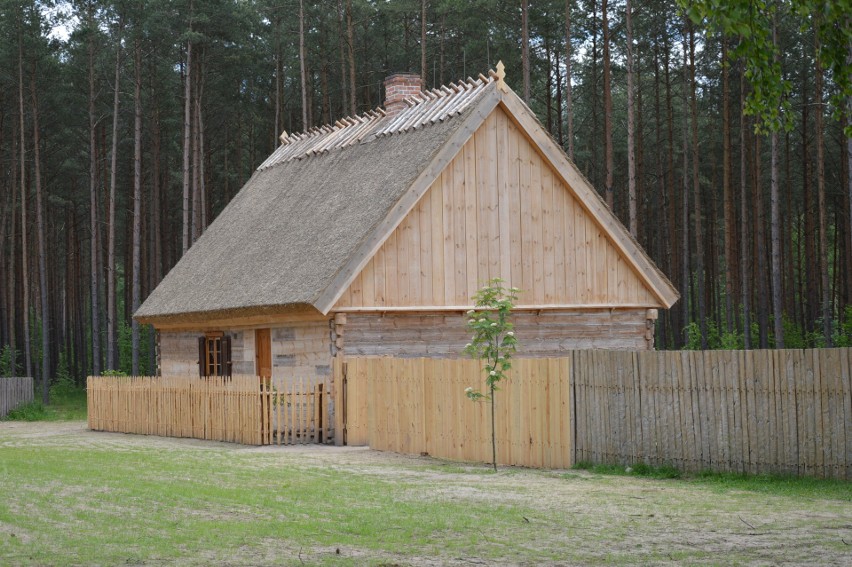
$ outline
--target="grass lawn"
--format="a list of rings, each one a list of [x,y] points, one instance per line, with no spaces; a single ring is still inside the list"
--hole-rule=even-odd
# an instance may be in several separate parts
[[[232,565],[608,565],[661,564],[756,565],[797,564],[848,565],[852,557],[852,485],[848,483],[715,476],[683,480],[614,475],[611,469],[551,472],[509,468],[493,474],[487,466],[469,465],[348,448],[310,446],[256,448],[222,443],[92,432],[81,422],[0,422],[0,565],[110,565],[127,564]]]
[[[15,421],[56,421],[87,420],[87,406],[86,391],[82,389],[68,389],[61,392],[53,392],[50,396],[50,403],[46,405],[42,404],[40,389],[35,392],[36,400],[12,410],[4,419]]]

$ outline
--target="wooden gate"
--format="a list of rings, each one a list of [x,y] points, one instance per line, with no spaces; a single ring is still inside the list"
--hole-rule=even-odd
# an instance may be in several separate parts
[[[265,378],[261,380],[260,402],[262,409],[262,444],[318,444],[331,443],[334,439],[333,416],[333,398],[331,394],[331,383],[321,378],[311,377],[299,377],[297,378]]]

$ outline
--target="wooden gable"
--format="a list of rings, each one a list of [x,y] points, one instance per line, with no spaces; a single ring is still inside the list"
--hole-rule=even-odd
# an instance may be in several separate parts
[[[518,306],[664,307],[663,303],[646,284],[609,235],[560,176],[502,107],[497,105],[476,130],[340,296],[333,310],[389,308],[470,307],[473,293],[487,280],[498,276],[522,290]]]

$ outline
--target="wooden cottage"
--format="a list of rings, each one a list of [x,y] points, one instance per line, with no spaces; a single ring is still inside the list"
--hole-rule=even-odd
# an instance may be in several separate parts
[[[472,307],[472,295],[485,281],[498,276],[522,291],[514,320],[522,356],[549,357],[571,349],[651,349],[657,309],[671,307],[679,295],[519,97],[503,81],[502,64],[495,73],[421,93],[419,76],[397,74],[386,81],[386,108],[298,134],[281,136],[282,142],[137,311],[134,317],[158,329],[161,374],[255,374],[265,376],[328,375],[335,356],[458,357],[469,336],[463,313]]]

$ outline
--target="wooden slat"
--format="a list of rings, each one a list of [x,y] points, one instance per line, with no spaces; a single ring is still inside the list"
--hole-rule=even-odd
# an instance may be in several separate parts
[[[259,383],[257,376],[211,377],[207,378],[166,376],[162,377],[91,377],[87,380],[90,429],[182,437],[191,437],[256,445],[286,442],[299,438],[299,442],[317,441],[324,424],[320,418],[327,419],[328,414],[319,412],[320,397],[315,391],[315,379],[302,376],[291,391],[286,384],[276,384],[276,391],[271,390],[271,383]],[[302,419],[301,423],[295,423],[293,419]]]
[[[465,219],[466,291],[463,297],[472,298],[479,286],[478,273],[481,262],[478,256],[479,250],[479,231],[478,215],[479,211],[476,169],[476,139],[472,136],[471,141],[464,145],[464,189]]]
[[[554,248],[555,230],[553,184],[553,174],[549,167],[543,166],[541,170],[541,227],[542,271],[543,287],[536,291],[544,295],[540,296],[545,303],[553,302],[556,298],[555,279],[555,257]]]
[[[513,122],[509,120],[507,124],[507,137],[508,149],[507,160],[508,164],[507,173],[507,189],[509,196],[508,210],[509,218],[509,223],[500,229],[508,232],[510,259],[509,285],[522,288],[523,282],[521,211],[523,197],[521,191],[521,183],[520,174],[522,165],[519,150],[519,135]]]
[[[20,406],[30,403],[34,400],[34,382],[32,377],[0,377],[0,419],[4,418],[10,412]]]
[[[518,146],[519,158],[520,223],[521,237],[521,288],[526,294],[526,302],[536,301],[529,296],[535,288],[533,280],[533,225],[532,194],[536,192],[532,185],[532,168],[530,160],[530,148],[528,144],[522,143]]]
[[[429,253],[431,260],[431,266],[424,270],[425,284],[431,286],[431,296],[434,303],[442,304],[455,300],[451,297],[445,297],[445,280],[453,280],[452,266],[445,270],[446,265],[444,250],[444,212],[443,187],[452,183],[452,168],[448,166],[442,174],[440,184],[433,185],[428,194],[430,201],[429,211],[431,215],[424,221],[429,223],[430,229]]]
[[[504,112],[498,107],[494,113],[496,120],[496,140],[496,170],[497,214],[492,216],[496,217],[496,227],[499,238],[499,245],[498,249],[499,261],[498,276],[507,281],[511,281],[511,237],[509,232],[511,228],[510,205],[510,191],[515,188],[509,186],[518,176],[510,176],[511,163],[509,157],[509,144],[508,119]]]
[[[843,349],[841,356],[841,389],[842,403],[844,415],[843,422],[847,424],[852,423],[852,349]],[[845,430],[844,471],[844,478],[848,480],[852,479],[852,432]]]

